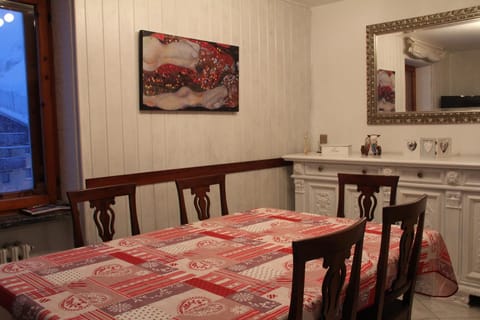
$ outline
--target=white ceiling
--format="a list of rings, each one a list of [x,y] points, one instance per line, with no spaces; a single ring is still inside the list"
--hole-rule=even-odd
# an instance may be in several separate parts
[[[418,30],[414,32],[408,33],[406,35],[414,38],[420,40],[427,42],[440,48],[446,49],[448,51],[456,51],[480,49],[480,22],[477,18],[473,20],[456,24],[452,24],[444,26]]]
[[[341,0],[290,0],[291,2],[295,2],[308,7],[314,7],[338,1],[343,1]]]

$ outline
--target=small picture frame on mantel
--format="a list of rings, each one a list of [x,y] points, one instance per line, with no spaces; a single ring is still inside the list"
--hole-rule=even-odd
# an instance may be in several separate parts
[[[417,139],[411,138],[413,139],[406,139],[405,142],[405,150],[404,155],[408,158],[412,158],[416,159],[420,157],[420,148],[419,143]]]
[[[420,138],[420,156],[421,158],[434,159],[436,156],[436,139],[434,138]]]
[[[450,155],[451,154],[452,144],[452,139],[451,137],[448,137],[444,138],[438,138],[437,141],[437,157],[446,157]]]

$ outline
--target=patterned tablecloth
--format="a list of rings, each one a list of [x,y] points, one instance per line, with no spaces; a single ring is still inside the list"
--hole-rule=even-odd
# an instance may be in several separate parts
[[[209,319],[283,319],[287,317],[290,299],[292,268],[291,240],[321,235],[343,228],[353,220],[274,209],[263,208],[207,220],[188,225],[160,230],[136,236],[37,257],[0,266],[0,304],[20,319]],[[444,241],[437,231],[425,230],[416,291],[433,296],[448,296],[454,294],[458,288]],[[360,307],[372,304],[374,296],[375,272],[380,243],[381,225],[369,223],[366,230],[362,265]],[[306,318],[311,317],[317,301],[324,272],[319,260],[307,263],[305,298]],[[394,228],[391,246],[392,262],[398,255],[398,238]]]

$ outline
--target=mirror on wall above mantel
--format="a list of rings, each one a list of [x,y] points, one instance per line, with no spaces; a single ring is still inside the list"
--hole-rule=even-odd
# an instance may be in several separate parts
[[[447,124],[480,123],[480,6],[466,8],[366,26],[367,56],[367,124]]]

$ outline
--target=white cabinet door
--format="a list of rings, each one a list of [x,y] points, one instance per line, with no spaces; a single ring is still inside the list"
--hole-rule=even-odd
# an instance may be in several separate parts
[[[428,196],[425,220],[425,228],[439,231],[443,238],[446,244],[455,273],[458,275],[460,271],[460,263],[462,255],[460,248],[461,246],[461,214],[462,210],[461,199],[461,194],[458,192],[417,188],[409,188],[399,187],[397,195],[397,203],[409,202],[417,199],[424,194]]]
[[[336,216],[337,204],[337,187],[336,183],[327,182],[319,181],[309,181],[305,183],[306,211],[323,215]]]
[[[477,289],[476,295],[480,294],[480,194],[466,193],[464,196],[464,207],[463,236],[463,242],[462,251],[463,255],[462,266],[461,279],[459,279],[461,283],[467,283],[471,288],[474,284]]]
[[[429,189],[415,188],[409,188],[399,187],[397,191],[397,204],[409,202],[416,200],[426,193],[427,197],[427,208],[425,218],[425,228],[432,229],[442,232],[441,214],[438,214],[444,210],[442,210],[443,196],[443,191],[437,191]]]

